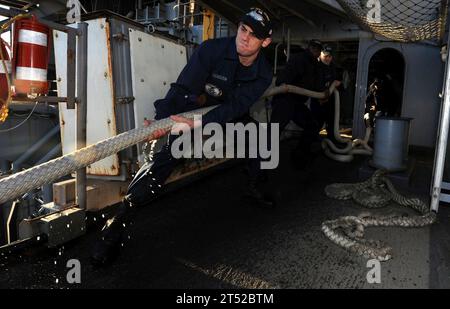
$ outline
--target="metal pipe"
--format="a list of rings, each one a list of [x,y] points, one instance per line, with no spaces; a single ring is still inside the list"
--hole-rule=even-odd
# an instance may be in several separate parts
[[[7,231],[7,244],[9,244],[11,243],[10,226],[12,219],[12,217],[15,211],[16,207],[16,205],[20,202],[17,200],[15,200],[12,204],[8,217],[6,225]]]
[[[45,204],[49,203],[53,201],[53,184],[47,184],[42,187],[42,193],[43,203]]]
[[[59,125],[58,125],[54,127],[48,132],[39,140],[34,144],[24,153],[17,159],[12,163],[12,168],[14,172],[18,171],[19,170],[21,165],[27,160],[39,149],[45,144],[54,136],[61,131]]]
[[[5,173],[9,171],[11,165],[9,161],[4,159],[1,159],[0,162],[0,174],[1,172]]]
[[[186,23],[186,21],[187,7],[185,4],[183,7],[183,28],[185,27]],[[214,28],[214,25],[213,26]]]
[[[44,19],[38,18],[38,21],[43,24],[54,30],[57,30],[68,33],[75,31],[76,34],[77,30],[73,28],[57,23]]]
[[[445,164],[445,159],[447,148],[447,143],[449,131],[450,113],[450,59],[447,57],[446,69],[445,74],[445,93],[443,103],[441,110],[441,117],[439,127],[439,131],[436,149],[434,165],[433,182],[431,191],[432,195],[431,204],[430,206],[431,210],[437,212],[439,207],[441,188],[442,183]],[[449,42],[450,44],[450,37]]]
[[[35,165],[38,165],[53,159],[58,156],[61,151],[62,147],[60,142],[58,145],[57,145],[53,148],[37,162],[36,161]]]
[[[278,57],[278,49],[281,44],[282,46],[282,42],[280,42],[276,44],[275,51],[274,69],[274,75],[275,77],[277,73]]]
[[[36,102],[41,103],[51,103],[68,102],[69,98],[68,97],[64,97],[44,96],[39,96],[37,97],[32,99],[25,97],[15,98],[13,99],[13,103],[21,103],[19,102],[34,103]]]
[[[75,109],[75,98],[76,92],[75,94],[76,64],[76,32],[72,31],[68,33],[67,38],[67,85],[67,109]]]
[[[8,17],[13,17],[17,15],[25,12],[18,9],[11,8],[9,9],[4,8],[0,7],[0,15]]]
[[[88,44],[88,24],[83,22],[78,24],[79,35],[78,40],[77,56],[78,60],[77,67],[77,144],[76,146],[78,150],[86,147],[87,106],[87,86]],[[77,205],[82,209],[86,209],[86,167],[77,169],[76,176]]]
[[[290,56],[291,40],[290,28],[288,28],[287,31],[287,48],[286,57],[286,61],[289,61]]]

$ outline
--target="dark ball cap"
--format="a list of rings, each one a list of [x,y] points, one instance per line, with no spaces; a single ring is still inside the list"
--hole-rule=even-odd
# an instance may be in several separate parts
[[[272,23],[267,13],[265,13],[262,9],[258,8],[251,8],[250,11],[241,17],[240,22],[241,22],[251,27],[257,38],[262,40],[271,36],[272,34]]]
[[[332,47],[328,45],[324,45],[322,51],[322,53],[326,55],[331,55],[332,57],[333,53]]]
[[[310,42],[309,40],[308,47],[311,47],[319,50],[320,52],[323,48],[323,47],[322,43],[318,40],[311,40]]]

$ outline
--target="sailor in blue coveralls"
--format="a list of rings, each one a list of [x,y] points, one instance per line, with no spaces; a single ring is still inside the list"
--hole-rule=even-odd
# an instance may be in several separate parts
[[[308,99],[308,97],[290,93],[275,95],[272,102],[272,108],[271,123],[279,123],[280,131],[284,129],[291,120],[299,126],[303,128],[303,134],[293,154],[293,163],[300,169],[308,168],[312,164],[313,154],[311,150],[311,146],[317,139],[318,125],[312,113],[305,104]],[[315,90],[316,85],[317,65],[317,60],[322,49],[322,45],[319,41],[313,40],[309,42],[307,49],[295,54],[291,55],[285,67],[277,76],[276,85],[288,84],[311,90]]]
[[[260,51],[271,43],[272,26],[269,16],[259,8],[253,8],[241,18],[236,37],[207,40],[198,47],[180,74],[176,82],[172,84],[165,98],[155,102],[156,120],[171,117],[174,121],[186,124],[191,128],[198,125],[202,126],[214,122],[223,125],[228,122],[248,122],[249,109],[261,96],[270,85],[272,80],[272,68]],[[158,153],[154,154],[151,163],[146,163],[139,171],[131,182],[126,195],[115,216],[107,222],[101,233],[101,239],[96,243],[91,257],[94,264],[103,264],[109,261],[118,254],[119,245],[122,239],[124,225],[129,219],[131,210],[138,206],[147,204],[157,197],[167,179],[178,163],[172,156],[170,149],[173,141],[177,136],[169,135],[168,142]],[[250,178],[249,185],[246,196],[259,205],[269,207],[273,206],[273,201],[263,196],[257,188],[257,181],[259,177],[259,159],[250,159],[248,166]],[[172,115],[212,105],[220,105],[202,117],[202,122],[194,124],[194,120]],[[150,138],[159,138],[168,132],[158,131]]]

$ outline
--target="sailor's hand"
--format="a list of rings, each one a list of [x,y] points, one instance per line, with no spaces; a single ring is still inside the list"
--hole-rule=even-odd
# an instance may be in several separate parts
[[[320,104],[320,105],[324,105],[325,104],[330,100],[326,99],[320,99],[318,100]]]
[[[158,129],[154,131],[153,132],[148,138],[147,141],[149,141],[153,140],[158,139],[166,135],[169,130],[170,129]],[[148,127],[153,121],[149,120],[148,121],[145,117],[143,124],[144,127]]]
[[[192,130],[194,128],[195,124],[194,120],[180,116],[174,115],[170,116],[170,118],[177,123],[172,126],[171,133],[173,134],[178,135],[180,131],[184,133],[185,132]]]
[[[194,120],[180,116],[177,115],[173,115],[169,117],[174,121],[178,123],[183,123],[188,125],[190,129],[194,128]]]

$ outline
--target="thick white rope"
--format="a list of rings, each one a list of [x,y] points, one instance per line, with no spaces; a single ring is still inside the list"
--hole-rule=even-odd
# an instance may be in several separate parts
[[[139,128],[128,131],[63,156],[7,177],[0,180],[0,204],[18,197],[45,184],[50,183],[62,177],[88,165],[114,154],[126,148],[145,140],[156,130],[162,129],[168,130],[176,123],[168,117],[161,120],[155,121],[147,127]],[[196,115],[205,114],[217,106],[213,106],[181,114],[179,115],[188,118],[193,118],[194,114]]]
[[[416,198],[407,198],[398,193],[389,179],[384,176],[386,172],[378,169],[372,177],[363,182],[352,184],[333,184],[326,187],[325,192],[328,197],[343,200],[352,199],[361,205],[368,208],[377,208],[385,206],[391,199],[402,206],[410,207],[421,214],[417,216],[410,216],[406,217],[401,215],[385,216],[377,216],[369,214],[363,214],[359,216],[349,216],[341,217],[335,220],[326,221],[322,223],[322,231],[332,242],[350,251],[367,258],[374,258],[382,261],[386,261],[392,258],[392,248],[378,241],[364,239],[364,230],[368,227],[377,227],[381,226],[390,227],[422,227],[433,224],[436,220],[436,214],[428,209],[430,208],[421,200]]]
[[[170,129],[175,122],[168,118],[153,122],[150,126],[131,130],[63,156],[23,171],[4,178],[0,180],[0,204],[18,197],[25,193],[56,180],[79,169],[116,153],[126,148],[145,140],[151,135],[153,131],[160,129]],[[297,87],[288,85],[284,85],[279,87],[270,88],[266,90],[262,97],[268,97],[276,94],[289,92],[321,98],[326,98],[329,92],[318,93]],[[204,114],[216,107],[214,106],[180,114],[180,115],[187,118],[193,118],[193,114]],[[331,91],[336,87],[334,83],[329,91]]]
[[[7,177],[0,180],[0,204],[18,197],[25,193],[56,180],[79,169],[116,153],[126,148],[145,140],[157,129],[170,129],[175,122],[169,118],[153,122],[150,126],[131,130],[63,156]],[[276,87],[268,88],[262,96],[264,98],[283,93],[293,93],[308,96],[319,99],[324,99],[328,97],[330,93],[335,92],[336,84],[334,81],[330,88],[324,92],[316,92],[290,85],[283,85]],[[192,119],[194,114],[205,114],[216,106],[180,114],[181,116]]]
[[[330,139],[326,138],[322,141],[322,147],[326,155],[331,159],[342,162],[351,162],[353,159],[355,154],[368,155],[372,155],[373,150],[368,144],[372,130],[369,126],[366,130],[365,138],[362,140],[358,139],[352,140],[341,136],[339,132],[340,108],[340,100],[339,93],[336,89],[338,83],[335,81],[331,84],[330,88],[323,92],[316,92],[295,86],[285,84],[267,89],[261,98],[267,98],[278,94],[289,93],[306,96],[317,99],[324,99],[329,98],[332,93],[334,94],[334,99],[335,109],[333,133],[336,141],[340,143],[347,144],[345,148],[341,149],[336,146]]]
[[[337,147],[329,138],[325,138],[322,142],[322,147],[326,155],[330,158],[337,161],[344,162],[351,162],[354,158],[354,154],[367,155],[372,155],[373,151],[371,147],[368,144],[372,130],[369,126],[366,130],[365,138],[363,140],[357,139],[353,140],[346,138],[342,137],[339,132],[340,108],[340,101],[339,92],[336,90],[334,90],[334,101],[335,107],[333,132],[335,140],[340,143],[346,144],[346,147],[341,149]]]

